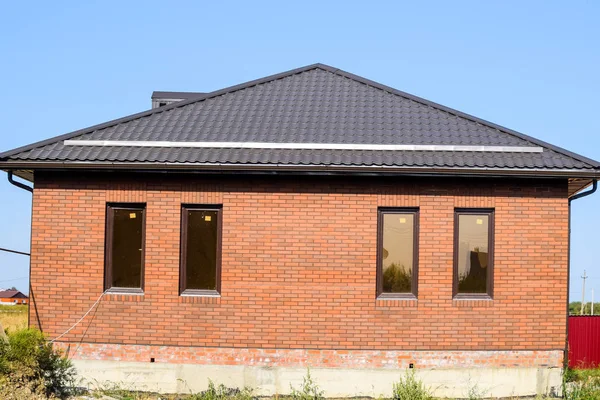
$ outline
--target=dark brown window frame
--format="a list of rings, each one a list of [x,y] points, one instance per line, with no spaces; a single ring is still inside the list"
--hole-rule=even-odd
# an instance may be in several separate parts
[[[395,207],[378,207],[377,234],[377,256],[376,279],[376,295],[377,299],[417,299],[418,295],[418,277],[419,255],[419,208]],[[382,257],[383,239],[383,216],[386,214],[413,214],[413,263],[411,289],[411,293],[383,293],[383,261]]]
[[[105,242],[105,254],[104,287],[105,291],[115,293],[131,293],[144,294],[145,272],[146,229],[146,203],[106,203],[106,219]],[[143,223],[142,224],[142,242],[140,288],[134,288],[112,287],[112,244],[114,221],[114,214],[111,212],[116,209],[136,210],[142,212]]]
[[[179,289],[180,295],[187,296],[220,296],[221,290],[221,271],[222,249],[222,205],[206,204],[202,205],[194,204],[182,204],[181,209],[181,228],[180,251],[180,278]],[[187,210],[200,211],[217,211],[217,244],[216,277],[216,290],[188,289],[185,286],[186,279],[187,235]]]
[[[493,299],[494,277],[494,265],[495,225],[495,209],[491,208],[455,208],[454,215],[454,222],[453,277],[453,299],[473,299],[477,300],[486,299]],[[488,268],[486,278],[486,293],[458,293],[458,250],[459,228],[459,215],[488,215],[489,220],[488,225]]]

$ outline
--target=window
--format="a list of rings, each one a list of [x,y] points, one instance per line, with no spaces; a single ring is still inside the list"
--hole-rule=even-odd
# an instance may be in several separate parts
[[[491,297],[493,285],[494,210],[477,209],[457,209],[455,213],[454,266],[454,296],[459,297]]]
[[[218,295],[220,290],[221,234],[221,208],[217,206],[182,206],[181,268],[180,289],[181,294],[212,295]]]
[[[133,292],[142,292],[143,288],[144,260],[145,234],[145,204],[108,204],[107,209],[105,264],[105,288],[112,291]]]
[[[380,209],[378,214],[378,246],[377,269],[377,294],[379,298],[394,297],[401,297],[414,298],[417,294],[418,275],[417,271],[418,261],[418,209]]]

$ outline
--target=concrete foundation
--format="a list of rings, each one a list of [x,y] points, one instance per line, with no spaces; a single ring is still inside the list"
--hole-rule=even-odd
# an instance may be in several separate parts
[[[123,388],[166,393],[181,393],[198,392],[206,389],[210,378],[216,384],[239,388],[248,387],[253,388],[256,395],[289,394],[292,386],[299,388],[307,369],[296,367],[277,367],[229,365],[175,364],[116,361],[73,360],[75,366],[84,383],[90,387],[116,384]],[[416,369],[416,374],[438,397],[463,398],[468,397],[469,391],[474,388],[485,397],[498,397],[525,396],[543,394],[560,394],[562,372],[560,368],[531,367],[497,368],[481,367],[483,368],[462,368]],[[370,396],[376,398],[380,396],[391,397],[393,384],[404,374],[404,369],[311,368],[311,374],[314,380],[325,392],[326,397]]]

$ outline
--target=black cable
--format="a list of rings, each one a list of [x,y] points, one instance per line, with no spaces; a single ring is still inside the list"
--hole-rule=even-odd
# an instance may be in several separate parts
[[[30,253],[21,252],[19,251],[13,250],[2,248],[0,248],[0,251],[4,251],[6,252],[18,254],[28,256],[30,256]]]

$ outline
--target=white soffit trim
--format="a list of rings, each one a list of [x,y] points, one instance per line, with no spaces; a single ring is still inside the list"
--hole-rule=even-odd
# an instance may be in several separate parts
[[[301,150],[364,150],[387,151],[437,151],[460,152],[500,152],[523,153],[543,153],[543,147],[525,146],[486,146],[458,145],[425,145],[389,144],[341,144],[319,143],[283,143],[249,142],[183,142],[161,141],[137,141],[83,140],[65,140],[63,145],[68,146],[122,147],[144,147],[167,148],[224,148],[247,149],[278,149]]]

